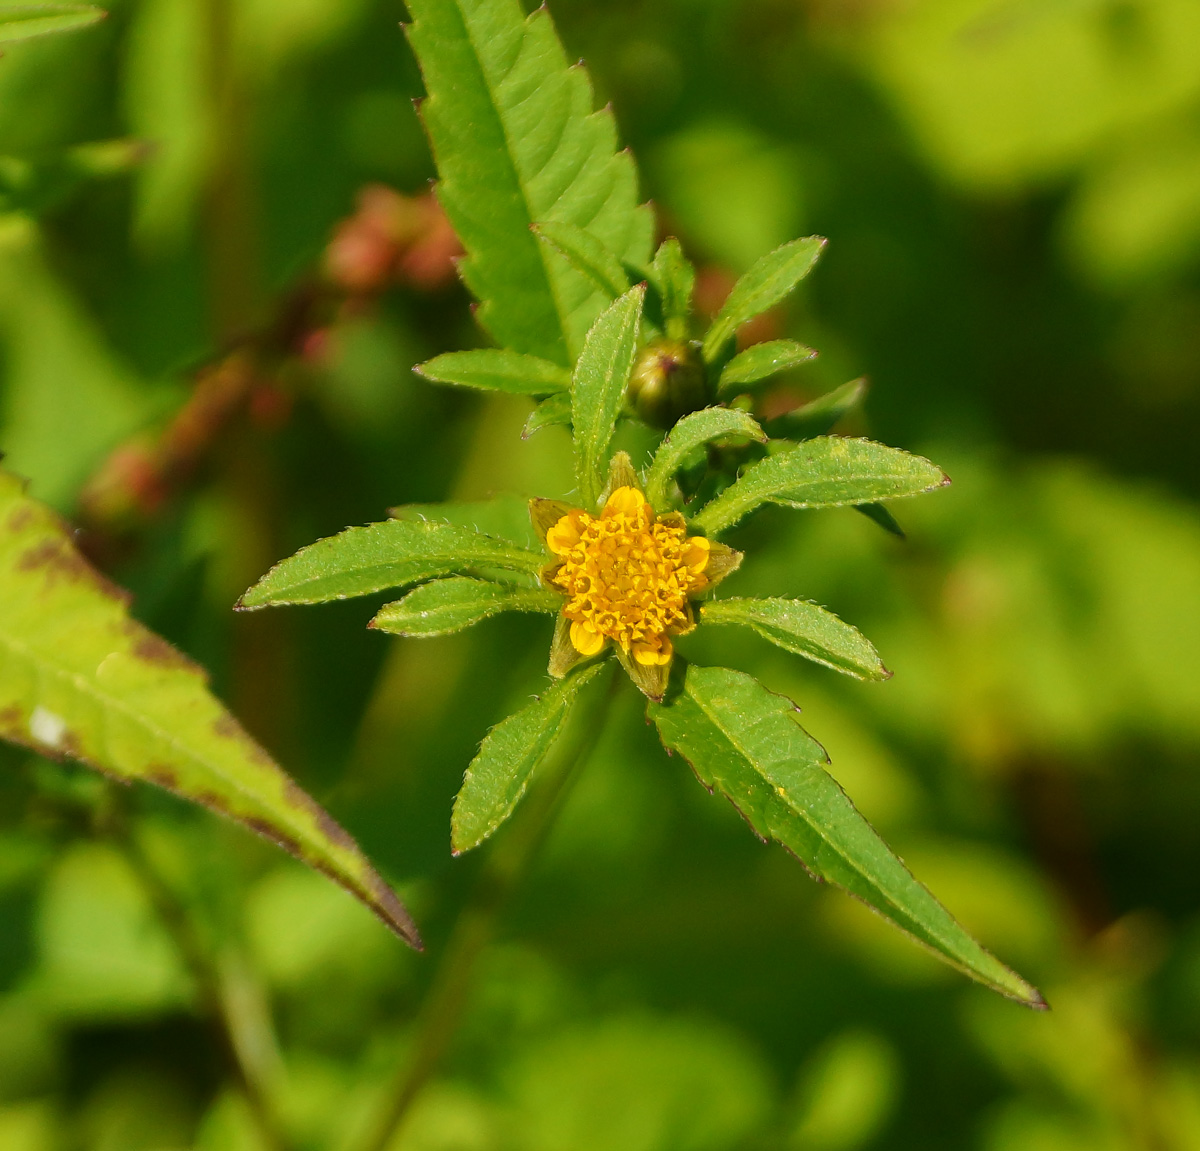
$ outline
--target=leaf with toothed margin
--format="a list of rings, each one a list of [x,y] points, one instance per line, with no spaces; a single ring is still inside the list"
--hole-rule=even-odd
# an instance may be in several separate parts
[[[749,414],[736,408],[710,407],[683,416],[668,432],[658,450],[647,474],[645,490],[647,499],[657,512],[663,512],[669,509],[668,491],[673,478],[684,464],[689,453],[714,440],[732,436],[764,443],[767,438],[761,427]]]
[[[834,883],[861,900],[950,965],[991,988],[1032,1008],[1046,1007],[1037,990],[981,947],[898,859],[859,812],[826,769],[829,761],[822,747],[798,724],[796,706],[787,698],[771,693],[749,675],[727,669],[689,666],[680,692],[666,703],[648,706],[665,746],[683,755],[704,785],[725,795],[761,837],[779,842],[800,859],[813,876]]]
[[[69,756],[121,780],[152,782],[232,819],[274,841],[351,892],[413,946],[421,945],[409,914],[349,835],[266,754],[210,692],[204,671],[128,615],[128,597],[98,574],[74,548],[70,530],[51,510],[26,495],[22,481],[0,469],[0,736],[50,756]]]
[[[941,469],[922,457],[867,440],[829,436],[809,440],[780,451],[749,466],[738,480],[727,488],[694,518],[694,523],[711,536],[733,526],[756,507],[769,502],[796,508],[836,507],[911,496],[934,490],[951,482]]]
[[[610,301],[623,294],[631,287],[629,274],[618,257],[601,241],[587,231],[572,224],[551,221],[534,225],[535,234],[568,260],[576,270],[588,277]]]
[[[88,4],[66,3],[49,3],[34,5],[13,5],[0,8],[0,43],[20,40],[79,29],[101,21],[107,14],[104,10]]]
[[[431,521],[392,520],[347,529],[333,537],[322,539],[275,565],[238,600],[237,610],[254,610],[270,606],[317,603],[366,595],[436,577],[490,569],[508,570],[525,574],[535,573],[545,562],[545,557],[503,540],[451,523]]]
[[[570,65],[545,7],[525,16],[517,0],[408,0],[413,22],[407,31],[429,94],[419,108],[431,140],[439,177],[438,196],[468,254],[460,264],[461,275],[481,304],[476,318],[500,345],[566,365],[577,357],[585,334],[607,301],[592,279],[532,233],[534,223],[562,223],[583,229],[623,261],[640,266],[649,260],[654,221],[647,207],[638,205],[636,172],[630,154],[617,151],[616,127],[610,110],[593,111],[593,91],[585,68]]]
[[[452,816],[452,849],[456,855],[478,846],[510,816],[523,795],[535,771],[547,755],[577,693],[607,665],[605,661],[591,664],[551,685],[534,702],[503,720],[485,737],[478,753],[467,770],[462,787],[455,799]]]

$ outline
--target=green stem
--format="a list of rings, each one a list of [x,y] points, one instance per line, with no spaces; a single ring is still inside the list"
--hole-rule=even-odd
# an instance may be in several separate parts
[[[496,842],[481,871],[472,894],[456,920],[419,1014],[415,1043],[386,1096],[384,1106],[358,1151],[384,1151],[396,1136],[419,1093],[438,1068],[458,1028],[467,1006],[478,960],[494,935],[503,909],[529,869],[577,770],[588,758],[604,726],[621,678],[610,673],[609,688],[601,693],[599,685],[585,692],[571,715],[566,730],[538,771],[537,785],[522,805],[503,837]]]

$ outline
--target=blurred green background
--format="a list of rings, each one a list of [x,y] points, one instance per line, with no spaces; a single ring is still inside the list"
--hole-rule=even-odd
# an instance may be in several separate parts
[[[662,752],[631,693],[578,783],[483,967],[461,1035],[394,1146],[397,1151],[936,1151],[1171,1151],[1200,1148],[1200,4],[1182,0],[556,0],[552,11],[570,54],[588,59],[600,101],[611,101],[663,222],[701,262],[709,296],[774,244],[815,231],[832,243],[778,330],[823,350],[788,386],[809,398],[862,373],[873,381],[865,413],[842,428],[931,456],[955,479],[949,491],[896,507],[906,544],[850,512],[764,512],[733,541],[749,556],[730,593],[810,596],[864,629],[896,676],[883,686],[852,683],[731,630],[708,631],[679,644],[689,658],[745,668],[797,700],[851,796],[924,881],[989,947],[1041,987],[1055,1010],[1038,1016],[967,984],[839,892],[818,887]],[[230,604],[270,563],[311,540],[405,503],[567,491],[570,445],[560,427],[520,440],[528,403],[435,390],[408,370],[432,353],[482,342],[436,242],[431,273],[377,266],[370,203],[414,207],[366,185],[422,196],[433,168],[411,101],[421,91],[396,0],[114,0],[102,26],[8,48],[0,65],[0,446],[37,495],[84,524],[83,545],[135,597],[135,613],[211,669],[216,689],[293,774],[356,835],[414,908],[431,950],[410,954],[347,895],[251,836],[145,787],[128,796],[148,851],[206,927],[294,1147],[338,1150],[354,1137],[410,1041],[414,1010],[479,862],[449,856],[449,804],[481,736],[543,682],[550,622],[506,617],[445,640],[397,640],[366,632],[370,602],[235,618]],[[258,1151],[253,1128],[228,1085],[185,967],[130,866],[85,816],[99,783],[84,770],[0,748],[0,1149],[13,1151]],[[214,419],[189,465],[156,490],[142,467],[230,339],[275,319],[270,372]],[[303,324],[280,323],[300,292]]]

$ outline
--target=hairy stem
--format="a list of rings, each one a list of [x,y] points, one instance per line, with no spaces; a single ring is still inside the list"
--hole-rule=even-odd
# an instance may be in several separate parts
[[[575,774],[594,748],[621,680],[610,671],[607,690],[600,683],[584,690],[569,719],[565,731],[538,772],[537,783],[502,837],[496,842],[479,875],[473,891],[454,924],[420,1012],[415,1042],[385,1097],[384,1105],[358,1151],[385,1151],[399,1131],[419,1093],[438,1068],[458,1028],[467,1007],[479,957],[493,937],[506,904],[527,873]]]

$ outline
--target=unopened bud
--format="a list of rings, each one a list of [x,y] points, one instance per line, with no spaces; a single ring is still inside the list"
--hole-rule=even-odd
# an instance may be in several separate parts
[[[651,342],[641,352],[635,364],[628,390],[628,398],[640,417],[653,426],[669,428],[682,416],[707,405],[708,399],[703,363],[694,344],[665,339]]]

